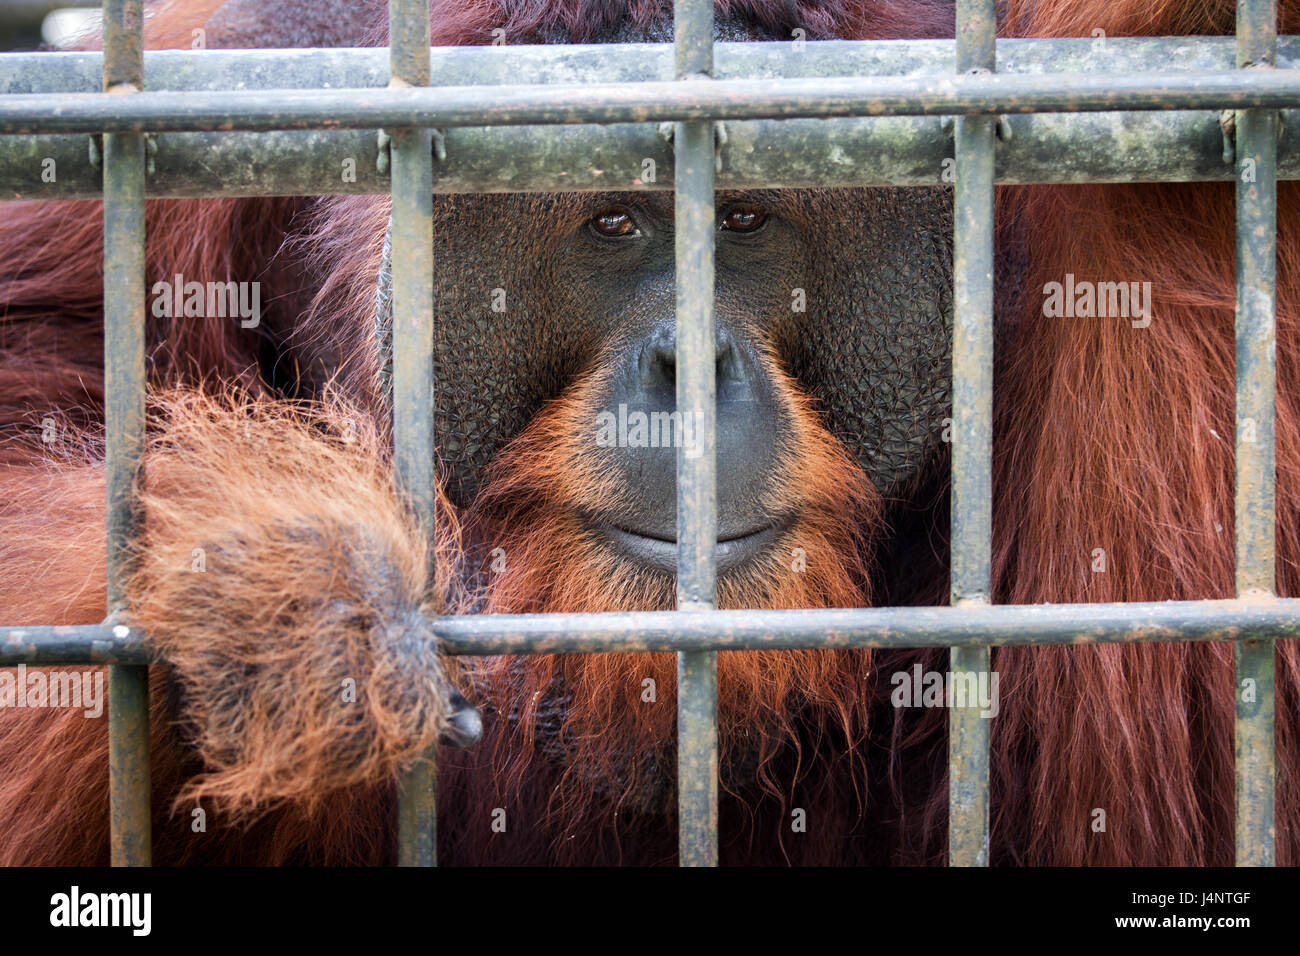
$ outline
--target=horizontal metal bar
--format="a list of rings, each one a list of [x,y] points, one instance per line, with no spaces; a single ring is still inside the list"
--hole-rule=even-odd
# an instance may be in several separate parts
[[[475,86],[424,88],[186,92],[151,92],[125,98],[87,94],[19,94],[0,98],[0,134],[371,128],[375,127],[445,127],[763,119],[1098,111],[1121,109],[1136,111],[1226,108],[1294,108],[1300,105],[1300,69],[1257,72],[1008,75],[981,74],[946,77],[851,77],[783,80],[778,86],[766,80],[699,80],[570,86]]]
[[[1218,110],[1019,115],[1008,118],[1014,140],[997,144],[998,183],[1227,181],[1233,177],[1230,161],[1224,161]],[[952,152],[952,138],[936,116],[731,121],[716,183],[721,189],[938,184]],[[673,189],[672,150],[649,124],[603,126],[458,128],[446,131],[446,158],[435,166],[434,190],[439,193]],[[375,129],[230,133],[170,133],[157,135],[147,191],[153,197],[310,195],[388,192],[388,175],[376,169]],[[195,90],[383,87],[390,76],[387,49],[344,50],[145,51],[146,77],[151,89]],[[672,49],[666,44],[630,44],[611,50],[607,45],[434,48],[434,84],[637,82],[672,77]],[[716,44],[715,73],[723,78],[950,73],[954,65],[952,41],[812,42],[795,55],[789,43]],[[1140,38],[1003,40],[998,43],[1000,73],[1179,71],[1227,70],[1236,62],[1233,40],[1217,38]],[[0,151],[0,197],[16,199],[98,198],[102,171],[90,163],[84,134],[9,138]],[[0,54],[0,93],[87,92],[99,88],[100,55],[96,53]],[[1279,177],[1300,179],[1300,116],[1299,112],[1285,116],[1279,148]],[[1300,38],[1279,41],[1279,64],[1300,67]],[[655,182],[644,179],[645,159],[655,162]]]
[[[141,665],[157,663],[144,640],[142,632],[122,624],[101,625],[14,627],[0,628],[0,666],[11,666],[21,663],[48,665],[79,664],[122,664]]]
[[[230,50],[161,50],[144,52],[146,87],[152,90],[195,91],[383,88],[390,80],[389,50],[374,48]],[[430,86],[621,84],[672,80],[675,74],[671,44],[544,45],[433,47]],[[787,42],[715,43],[713,76],[719,80],[742,79],[920,76],[948,77],[956,69],[952,40],[909,40],[905,41],[817,41],[799,47]],[[1090,73],[1103,76],[1150,72],[1201,73],[1234,69],[1236,43],[1229,37],[1115,38],[1100,40],[1063,38],[1005,39],[997,41],[998,74]],[[101,88],[101,54],[97,52],[0,53],[0,94],[97,92]],[[1277,66],[1284,69],[1300,68],[1300,37],[1281,37],[1278,42]]]
[[[1132,641],[1232,641],[1247,633],[1254,639],[1300,637],[1300,599],[1275,599],[1266,601],[1231,600],[1116,604],[1036,605],[995,605],[980,607],[948,607],[689,612],[635,612],[612,614],[485,615],[441,618],[433,626],[449,655],[480,656],[513,653],[619,652],[753,649],[990,646],[1108,643]]]
[[[953,151],[952,136],[935,116],[729,122],[716,180],[718,189],[809,188],[940,185]],[[1225,181],[1233,179],[1232,162],[1224,160],[1218,110],[1159,113],[1044,114],[1009,117],[1012,142],[997,144],[996,175],[999,184]],[[434,193],[554,192],[582,190],[655,191],[675,188],[673,152],[653,125],[622,124],[606,126],[462,128],[445,132],[446,159],[434,164]],[[389,192],[389,174],[377,170],[375,130],[158,134],[146,191],[152,198],[380,194]],[[0,199],[97,199],[101,194],[101,170],[89,162],[86,135],[11,136],[0,150]],[[1279,146],[1279,179],[1300,179],[1300,111],[1285,111]],[[655,181],[643,179],[646,159],[654,161]],[[58,172],[53,182],[44,174],[47,158]]]
[[[681,611],[580,614],[469,615],[437,618],[432,625],[448,655],[465,656],[529,653],[572,653],[821,648],[825,649],[1008,646],[1110,643],[1138,641],[1219,641],[1300,638],[1300,599],[1268,599],[1096,604],[995,605],[980,607],[925,607],[757,611]],[[68,627],[0,627],[0,664],[157,663],[137,634],[119,635],[108,625]]]

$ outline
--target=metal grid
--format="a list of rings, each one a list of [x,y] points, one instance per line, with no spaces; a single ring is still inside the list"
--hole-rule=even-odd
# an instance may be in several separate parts
[[[102,626],[4,628],[0,665],[90,662],[110,665],[110,787],[113,865],[147,865],[150,858],[147,644],[125,621],[121,584],[134,516],[130,492],[144,440],[144,210],[147,131],[305,130],[307,138],[269,144],[277,186],[294,187],[284,157],[328,147],[322,128],[391,130],[395,443],[400,480],[426,523],[433,508],[432,255],[433,127],[672,121],[677,259],[678,404],[702,420],[705,454],[678,458],[678,611],[621,614],[501,615],[440,619],[436,629],[449,655],[675,651],[679,660],[679,847],[683,866],[717,863],[717,650],[950,646],[954,670],[987,670],[991,646],[1160,640],[1235,640],[1238,679],[1257,682],[1256,703],[1237,702],[1237,864],[1274,864],[1273,640],[1300,636],[1300,601],[1274,597],[1274,434],[1276,196],[1279,109],[1300,107],[1300,72],[1277,69],[1276,0],[1238,0],[1237,71],[1100,75],[997,75],[994,0],[957,0],[956,75],[949,79],[890,76],[768,83],[713,79],[712,0],[675,0],[675,81],[599,86],[429,87],[430,77],[428,0],[390,0],[390,89],[243,94],[143,93],[142,0],[104,0],[103,90],[111,95],[28,94],[0,96],[0,131],[37,142],[42,134],[102,132],[105,247],[105,340],[109,617]],[[1056,121],[1075,140],[1087,136],[1084,112],[1182,110],[1236,107],[1236,158],[1255,162],[1254,182],[1237,181],[1237,286],[1236,599],[1232,600],[1086,605],[994,606],[990,602],[994,139],[1007,114],[1069,113]],[[714,120],[955,116],[955,165],[951,607],[742,612],[716,611],[713,302]],[[954,708],[950,718],[950,863],[988,865],[988,725],[973,710]],[[427,866],[435,859],[433,754],[400,780],[399,862]],[[1179,148],[1153,178],[1180,180],[1228,178],[1186,155],[1203,134],[1195,117],[1171,112],[1148,133]],[[819,156],[835,146],[834,131],[808,137]],[[1039,165],[1041,181],[1082,181],[1101,170],[1070,179]],[[867,175],[905,183],[910,173],[897,168]],[[780,160],[748,170],[759,186]],[[904,136],[886,144],[899,157],[909,150]],[[512,52],[521,63],[546,59],[535,51]],[[488,187],[471,176],[460,186],[470,192]],[[568,188],[625,188],[623,184],[583,183]],[[551,186],[539,172],[527,188]],[[1289,149],[1285,174],[1298,175]],[[913,137],[913,152],[934,146]],[[533,149],[535,173],[545,149]]]

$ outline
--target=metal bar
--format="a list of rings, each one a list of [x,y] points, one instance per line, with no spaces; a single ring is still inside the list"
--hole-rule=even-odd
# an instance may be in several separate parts
[[[730,122],[716,189],[813,188],[937,185],[954,143],[936,116]],[[1218,111],[1160,113],[1048,114],[1008,118],[1014,146],[997,157],[996,171],[999,184],[1216,181],[1235,180],[1231,159],[1224,160]],[[656,191],[674,188],[673,152],[652,124],[618,124],[607,126],[461,128],[445,132],[447,158],[435,164],[434,194],[557,192],[587,190]],[[389,193],[391,179],[374,164],[374,130],[160,134],[146,190],[149,197],[286,196]],[[10,137],[0,157],[0,199],[92,199],[101,197],[101,172],[88,162],[85,135]],[[1285,111],[1279,148],[1279,179],[1300,179],[1300,111]],[[59,176],[52,183],[40,174],[46,157],[54,159]],[[655,160],[656,181],[642,180],[644,159]]]
[[[1015,146],[998,159],[997,176],[1001,183],[1179,181],[1235,178],[1223,153],[1218,110],[1193,112],[1019,115],[1009,118]],[[933,185],[953,146],[935,116],[731,122],[718,188]],[[434,192],[671,189],[672,152],[649,124],[607,126],[461,128],[447,131],[447,159],[437,165]],[[288,195],[388,192],[389,178],[375,169],[373,130],[161,134],[147,186],[149,196]],[[145,51],[146,79],[153,88],[200,90],[383,86],[390,76],[386,49],[259,51]],[[613,51],[602,45],[437,48],[433,81],[447,84],[633,82],[670,77],[673,52],[664,45],[632,43]],[[716,44],[716,75],[740,78],[902,73],[951,75],[952,41],[829,41],[812,43],[796,55],[788,43]],[[1022,71],[1100,72],[1225,70],[1235,64],[1233,38],[1107,38],[1104,43],[1069,39],[1002,40],[998,43],[999,73]],[[101,173],[88,162],[84,135],[12,136],[0,154],[0,197],[28,199],[99,198]],[[88,91],[99,88],[101,59],[98,53],[0,54],[0,93]],[[1282,129],[1280,178],[1300,177],[1300,114],[1293,114]],[[1300,38],[1280,40],[1279,63],[1300,66]],[[655,184],[641,181],[642,159],[653,158],[660,173]],[[58,163],[54,183],[42,174],[46,157]]]
[[[850,609],[572,614],[490,615],[439,618],[433,626],[447,654],[461,656],[538,653],[687,651],[700,649],[749,650],[904,648],[1070,645],[1159,641],[1231,641],[1248,633],[1262,639],[1300,638],[1300,599],[1272,599],[1064,605],[989,605]]]
[[[951,518],[951,604],[963,610],[990,602],[992,426],[994,116],[958,116],[955,126],[953,408]],[[977,706],[951,708],[949,720],[949,863],[954,866],[984,866],[988,865],[988,787],[990,724]],[[982,77],[995,68],[996,17],[994,0],[957,0],[957,71]],[[990,668],[990,649],[986,647],[952,647],[950,667],[953,673],[986,673]]]
[[[684,442],[677,448],[677,612],[709,612],[716,607],[716,399],[714,298],[714,124],[705,121],[676,123],[674,135],[675,183],[676,406],[698,441],[699,455],[687,455]],[[717,655],[712,649],[679,653],[677,694],[679,858],[680,866],[716,866],[718,862],[718,788]],[[713,0],[674,0],[675,68],[678,84],[709,87],[713,65]]]
[[[129,570],[129,544],[135,526],[134,485],[145,441],[145,294],[144,137],[135,133],[106,134],[103,139],[104,302],[107,573],[108,612],[112,615],[126,604],[124,583]],[[113,665],[109,670],[109,766],[111,861],[114,866],[148,866],[151,859],[149,673],[146,666]],[[143,83],[143,0],[105,0],[103,14],[105,54],[103,60],[103,98],[121,102],[138,95]]]
[[[1236,118],[1237,177],[1236,196],[1237,217],[1235,519],[1236,592],[1239,597],[1271,596],[1275,591],[1275,509],[1276,187],[1277,113],[1266,110],[1240,110]],[[1275,861],[1275,824],[1274,647],[1272,641],[1255,638],[1236,644],[1236,719],[1235,724],[1236,810],[1236,861],[1239,866],[1273,866]],[[1257,75],[1268,75],[1275,61],[1277,0],[1237,0],[1237,65]]]
[[[399,126],[445,127],[809,118],[856,116],[992,115],[1004,113],[1147,111],[1225,108],[1294,108],[1300,105],[1300,70],[1277,70],[1265,73],[1220,72],[1183,75],[1178,73],[969,75],[946,79],[925,76],[788,79],[776,85],[766,80],[689,80],[627,84],[496,86],[330,90],[231,90],[207,93],[156,91],[116,103],[90,94],[35,94],[0,97],[0,134],[136,132],[365,128]]]
[[[1296,76],[1287,80],[1281,70],[1226,75],[1247,78],[1240,87],[1182,85],[1200,77],[1174,78],[1172,87],[1138,89],[1135,85],[1153,74],[1105,78],[1105,90],[1094,88],[1094,78],[1070,83],[1067,92],[1060,77],[1028,77],[1025,86],[980,87],[978,82],[958,81],[956,92],[923,88],[918,95],[924,108],[913,110],[908,104],[888,101],[889,96],[908,98],[907,90],[883,81],[885,103],[856,102],[852,98],[868,95],[849,80],[838,95],[839,80],[819,81],[822,95],[830,88],[834,108],[853,116],[858,110],[896,115],[937,115],[952,112],[970,113],[957,121],[956,299],[958,300],[954,343],[954,404],[963,416],[974,410],[972,421],[967,423],[968,457],[990,449],[989,437],[982,435],[984,401],[992,394],[981,384],[986,370],[991,371],[993,119],[985,113],[1035,109],[1107,109],[1099,97],[1119,93],[1132,98],[1130,110],[1179,109],[1183,103],[1238,105],[1238,160],[1251,160],[1254,179],[1238,177],[1237,595],[1245,600],[1273,594],[1273,440],[1275,314],[1276,114],[1270,107],[1299,101]],[[608,110],[626,111],[628,119],[678,118],[676,156],[684,180],[678,184],[678,340],[685,358],[697,353],[688,345],[688,335],[707,332],[698,345],[712,357],[713,124],[706,117],[755,116],[824,116],[824,110],[796,101],[800,80],[787,87],[789,99],[766,99],[756,93],[756,81],[737,81],[728,86],[708,79],[659,84],[683,96],[683,102],[667,107],[684,111],[671,115],[645,115],[637,97],[646,95],[656,84],[643,84],[631,90],[628,87],[552,87],[549,91],[501,86],[493,96],[512,103],[510,109],[542,109],[542,118],[526,120],[539,123],[625,121],[607,119]],[[120,582],[126,558],[119,547],[131,530],[130,489],[143,445],[143,197],[144,197],[142,137],[131,131],[145,126],[124,126],[104,137],[106,382],[109,408],[106,410],[108,441],[110,607],[121,603]],[[712,862],[716,862],[716,655],[699,649],[725,646],[731,635],[715,633],[725,616],[705,610],[714,606],[713,540],[717,531],[712,476],[713,401],[707,402],[708,467],[679,458],[679,608],[665,626],[662,648],[679,650],[679,739],[682,780],[706,781],[712,791],[705,809],[712,817],[698,827],[711,838]],[[1238,701],[1238,864],[1271,864],[1273,858],[1273,637],[1296,633],[1277,622],[1278,607],[1287,602],[1267,601],[1262,616],[1250,613],[1257,605],[1242,602],[1177,602],[1190,608],[1191,605],[1232,605],[1236,622],[1196,637],[1196,626],[1208,627],[1210,614],[1191,613],[1191,638],[1159,615],[1149,630],[1136,633],[1109,631],[1101,639],[1232,639],[1232,628],[1248,628],[1253,639],[1238,641],[1238,687],[1248,678],[1257,692],[1250,706]],[[112,732],[114,863],[148,861],[149,813],[148,813],[147,671],[138,665],[111,667],[110,719],[130,710],[134,733],[120,733],[121,720]],[[953,610],[967,618],[988,600],[988,533],[981,527],[988,504],[987,488],[964,501],[959,482],[968,491],[990,473],[981,459],[972,470],[969,463],[959,463],[960,437],[954,442]],[[954,793],[960,776],[957,763],[967,761],[974,766],[974,800],[954,796],[954,807],[973,814],[983,804],[983,845],[960,846],[954,835],[952,858],[984,863],[987,857],[987,723],[966,725],[969,716],[953,711]],[[104,86],[117,92],[137,91],[143,84],[143,67],[125,62],[124,56],[139,60],[139,0],[106,0],[106,47]],[[419,859],[425,852],[432,863],[432,762],[403,781],[403,832],[417,835],[401,842],[403,863]],[[1239,66],[1262,66],[1271,62],[1275,28],[1260,25],[1276,18],[1275,0],[1239,0]],[[396,198],[415,195],[414,207],[428,197],[428,214],[418,209],[411,216],[431,224],[432,170],[427,129],[422,137],[406,139],[409,167],[399,175],[397,168],[401,147],[394,145],[393,191]],[[959,53],[965,48],[967,64],[986,58],[991,68],[994,48],[991,35],[992,6],[983,0],[961,0]],[[1015,636],[956,644],[952,639],[940,642],[954,647],[953,670],[988,668],[987,644],[1048,643],[1027,616],[1040,608],[1024,608],[1027,626],[1036,628],[1018,641]],[[144,783],[143,825],[140,818],[139,786],[120,801],[128,809],[123,826],[135,835],[126,841],[119,841],[118,781],[133,778]],[[111,660],[132,660],[139,637],[117,638],[89,649]],[[696,385],[706,383],[712,396],[712,361],[692,379],[684,368],[679,383],[678,407],[687,410],[686,396],[694,394],[688,379]],[[692,236],[708,238],[707,283],[698,275],[687,280],[689,270],[699,271],[699,250],[688,260],[683,252]],[[689,76],[707,71],[685,69],[702,61],[698,41],[693,54],[680,33],[677,47],[678,76]],[[687,161],[707,156],[708,194],[706,204],[686,194],[701,184]],[[76,641],[64,633],[58,642],[36,642],[30,654],[74,655]],[[462,100],[452,96],[449,108],[471,111],[488,109],[474,98],[486,95],[483,90],[462,87]],[[701,844],[686,841],[687,819],[702,818],[687,811],[687,793],[683,790],[682,863],[695,853]],[[395,22],[397,15],[423,5],[424,53],[427,59],[427,3],[392,0]],[[972,359],[974,405],[961,401],[962,368]],[[124,97],[128,120],[147,104],[158,104],[152,93]],[[402,73],[421,58],[408,48],[399,71],[398,41],[394,32],[394,75],[401,82]],[[601,627],[614,628],[635,614],[584,631],[575,630],[555,639],[583,640]],[[412,816],[407,807],[419,804],[427,795],[427,807],[421,811],[429,819],[429,827],[407,828],[408,819],[421,819],[420,812]],[[424,242],[428,255],[424,286],[432,287],[431,228],[423,240],[416,229],[415,243]],[[626,641],[627,627],[620,634],[620,647],[594,648],[589,640],[576,650],[648,650]],[[693,106],[684,104],[684,92],[694,83],[715,100],[696,98]],[[423,459],[429,472],[427,505],[432,510],[432,424],[428,454]],[[120,11],[119,35],[135,30],[135,40],[115,38],[110,11]],[[484,125],[522,122],[510,114],[494,114],[484,119]],[[983,325],[962,326],[963,300],[975,318],[984,315]],[[23,96],[0,101],[0,124],[4,124],[5,106],[14,105],[21,112]],[[429,357],[431,358],[432,296],[430,287],[424,325],[429,330]],[[773,643],[760,646],[785,646],[782,641],[801,633],[796,629],[772,635]],[[599,97],[606,89],[623,90],[630,98],[605,101]],[[708,758],[712,764],[687,766],[688,750]],[[983,26],[966,19],[963,9],[988,15]],[[791,646],[835,646],[833,632],[820,628],[819,638],[833,643]],[[407,490],[415,489],[418,506],[424,508],[418,492],[425,486],[420,473]],[[426,362],[429,387],[422,402],[432,402],[432,361]],[[988,227],[987,247],[971,226],[974,222]],[[846,646],[911,646],[892,640]],[[705,4],[679,0],[678,6],[711,12]],[[1104,606],[1086,605],[1089,626]],[[399,468],[402,467],[401,414],[397,415]],[[294,123],[320,123],[311,114],[290,117]],[[698,615],[697,633],[678,633]],[[0,663],[7,662],[13,645],[0,646]],[[380,107],[402,118],[397,101]],[[975,533],[958,529],[960,511]],[[707,210],[707,227],[689,217]],[[1069,105],[1055,105],[1052,96],[1070,95]],[[484,649],[480,641],[467,653],[502,653]],[[959,358],[959,343],[967,336],[966,359]],[[428,779],[430,786],[410,788],[411,780]],[[707,496],[697,479],[710,474]],[[1153,632],[1174,626],[1175,633],[1149,637]],[[413,308],[413,328],[421,328],[418,308]],[[1076,627],[1086,613],[1072,607]],[[511,621],[499,617],[494,623],[498,632]],[[976,267],[986,257],[990,263],[986,275]],[[19,629],[11,634],[69,629]],[[549,617],[554,630],[556,618],[589,618],[586,615]],[[968,230],[972,249],[960,249]],[[313,93],[307,110],[320,108]],[[1141,605],[1114,606],[1130,613]],[[413,462],[416,443],[405,445]],[[702,304],[699,288],[707,288],[707,302]],[[745,620],[752,626],[756,615],[745,612]],[[1168,92],[1172,99],[1147,101]],[[483,618],[451,619],[474,624]],[[532,642],[550,639],[531,632]],[[406,434],[420,435],[418,422]],[[425,120],[430,113],[404,114]],[[571,93],[578,98],[572,104],[563,101]],[[371,91],[339,91],[340,96]],[[143,750],[143,776],[137,770]],[[701,749],[701,735],[712,735]],[[103,97],[86,98],[103,106]],[[519,616],[518,621],[534,621],[532,616]],[[750,633],[750,642],[766,637]],[[974,215],[987,205],[987,216]],[[1027,93],[1014,103],[1018,90]],[[143,827],[143,844],[136,838]],[[683,499],[696,495],[693,505]],[[983,763],[979,760],[982,733]],[[960,828],[963,837],[974,831]]]
[[[1300,639],[1300,599],[1275,598],[1097,604],[999,605],[760,611],[685,611],[572,614],[473,615],[433,619],[431,629],[450,656],[488,656],[514,654],[675,652],[712,649],[756,650],[1079,645],[1105,643],[1239,641],[1246,633],[1257,639]],[[137,632],[116,634],[110,625],[67,627],[0,627],[0,664],[147,663],[155,660]]]
[[[145,50],[145,87],[151,90],[190,91],[383,88],[389,83],[391,54],[386,47],[362,48],[210,50]],[[674,50],[670,45],[655,43],[567,45],[557,44],[435,47],[429,80],[432,86],[623,84],[674,79]],[[955,54],[954,40],[831,41],[810,42],[798,50],[788,41],[715,43],[713,76],[719,80],[922,75],[951,81]],[[1104,76],[1140,73],[1225,74],[1235,68],[1236,41],[1231,37],[1141,37],[1000,39],[997,43],[998,75],[1089,73]],[[102,54],[87,52],[0,53],[0,94],[97,92],[102,86]],[[1284,69],[1300,68],[1300,36],[1278,39],[1277,67]]]
[[[428,86],[431,79],[429,3],[425,0],[389,0],[389,55],[390,89],[402,86]]]
[[[21,663],[46,665],[67,664],[105,665],[109,664],[142,665],[157,663],[139,631],[120,625],[50,626],[0,628],[0,666],[9,666]]]
[[[392,198],[393,416],[396,466],[402,487],[431,539],[434,527],[433,346],[432,158],[430,129],[402,128],[394,131],[391,142]],[[398,791],[399,814],[398,861],[400,866],[433,866],[436,861],[436,750],[431,750],[426,757],[401,775]],[[392,89],[428,83],[429,77],[430,18],[428,0],[390,0],[389,13]]]

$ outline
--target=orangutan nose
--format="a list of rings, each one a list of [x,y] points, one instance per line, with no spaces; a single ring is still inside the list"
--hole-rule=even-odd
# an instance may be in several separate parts
[[[601,458],[625,490],[617,512],[634,517],[614,520],[613,543],[635,560],[658,567],[676,567],[672,549],[659,546],[677,541],[676,474],[678,449],[688,456],[702,452],[704,436],[697,423],[677,410],[677,348],[674,320],[667,318],[625,348],[604,411],[609,449]],[[717,514],[719,543],[745,539],[771,526],[773,518],[765,512],[765,491],[773,484],[779,465],[778,430],[781,424],[772,377],[765,365],[765,356],[720,319],[715,344]],[[720,570],[726,555],[743,549],[720,549]]]

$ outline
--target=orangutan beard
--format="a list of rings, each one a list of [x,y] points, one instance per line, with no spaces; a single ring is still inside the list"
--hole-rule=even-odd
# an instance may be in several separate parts
[[[476,542],[483,557],[482,586],[473,597],[476,612],[496,613],[670,610],[675,606],[675,576],[634,564],[616,552],[581,517],[620,495],[603,470],[589,466],[582,456],[583,425],[595,419],[592,396],[599,383],[584,380],[542,412],[526,431],[499,455],[465,521],[468,541]],[[564,814],[609,801],[628,811],[663,812],[671,806],[675,777],[676,717],[676,656],[670,653],[604,653],[484,658],[468,670],[476,699],[513,729],[487,735],[495,770],[508,788],[521,780],[535,755],[559,764]],[[782,609],[867,606],[869,602],[869,543],[880,521],[880,500],[859,466],[823,427],[809,399],[781,372],[777,386],[794,426],[781,453],[780,479],[769,492],[766,513],[797,515],[769,549],[718,579],[718,607],[725,609]],[[837,756],[853,764],[866,729],[869,651],[798,650],[794,651],[725,651],[718,654],[720,781],[725,792],[760,791],[786,797],[810,763],[811,751],[831,732],[839,740]],[[775,760],[784,753],[788,758],[779,780]]]

